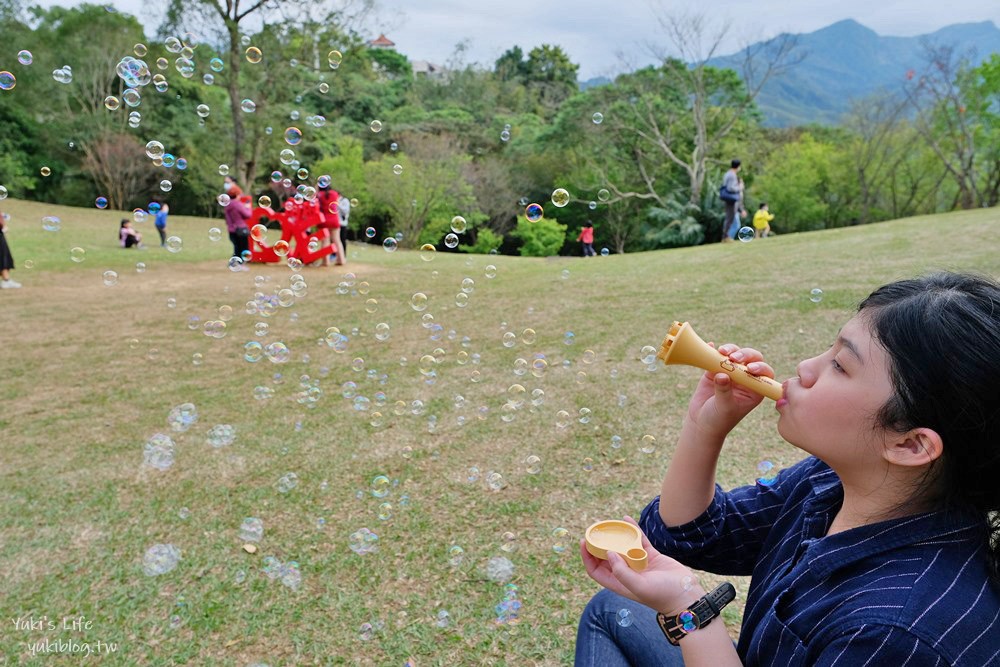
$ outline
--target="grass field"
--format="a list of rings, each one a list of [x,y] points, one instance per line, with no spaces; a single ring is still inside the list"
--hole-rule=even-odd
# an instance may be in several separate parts
[[[247,302],[290,286],[291,269],[274,264],[235,274],[226,267],[229,243],[209,241],[208,228],[221,222],[172,216],[169,230],[183,239],[183,251],[121,250],[115,244],[119,213],[6,200],[0,208],[12,216],[8,237],[24,289],[2,291],[0,511],[0,654],[9,664],[78,664],[82,656],[68,652],[32,657],[28,645],[41,640],[116,643],[117,652],[98,661],[109,665],[402,665],[409,656],[419,665],[570,665],[578,615],[596,589],[579,562],[575,543],[592,521],[637,513],[657,493],[687,399],[700,374],[695,369],[659,366],[651,373],[638,359],[643,345],[658,345],[673,319],[690,320],[706,340],[740,342],[761,348],[781,379],[793,375],[796,361],[825,349],[858,300],[882,282],[937,268],[972,269],[1000,276],[997,211],[974,211],[733,244],[621,256],[538,260],[440,253],[428,263],[416,253],[352,243],[349,267],[305,268],[306,293],[266,315],[247,313]],[[767,401],[733,433],[722,458],[718,479],[724,487],[752,483],[760,460],[787,466],[803,456],[776,436],[773,403]],[[495,555],[511,559],[521,607],[519,624],[497,624],[495,610],[506,589],[483,572]],[[155,543],[173,543],[183,554],[177,568],[158,577],[143,574],[143,554]],[[159,431],[176,441],[176,462],[164,472],[143,465],[143,445]],[[244,345],[251,340],[286,343],[291,355],[286,363],[244,361]],[[300,563],[301,584],[296,591],[263,573],[265,556]],[[266,532],[255,555],[244,552],[238,529],[246,516],[262,518]],[[197,407],[198,421],[185,432],[170,432],[169,410],[188,401]],[[378,551],[359,556],[349,548],[349,536],[364,526],[378,534]],[[217,424],[233,425],[237,437],[229,447],[209,447],[205,434]],[[326,345],[326,329],[337,326],[350,339],[342,353]],[[56,629],[15,629],[17,617],[53,620]],[[205,336],[203,323],[223,319],[231,309],[223,338]],[[392,480],[387,497],[372,497],[372,480],[382,474]],[[61,232],[45,232],[39,220],[47,214],[62,218]],[[475,281],[465,308],[455,303],[465,277]],[[279,493],[278,479],[291,471],[299,477],[295,489]],[[427,311],[415,312],[409,301],[418,290],[428,296]],[[638,441],[647,433],[656,437],[655,453],[641,454]],[[738,634],[740,603],[727,609],[726,622]],[[516,372],[544,354],[545,373]],[[90,627],[63,629],[62,618],[82,616]],[[436,356],[431,381],[421,371],[423,355]],[[491,471],[503,475],[503,487],[493,491],[485,480]],[[370,403],[343,397],[347,381]],[[391,326],[388,341],[374,337],[379,322]],[[85,249],[83,262],[70,261],[73,246]],[[270,387],[274,396],[258,401],[256,387]],[[537,473],[524,462],[532,454],[542,459]],[[453,545],[465,550],[460,564],[452,565]],[[117,284],[103,284],[108,270],[118,272]],[[534,389],[545,391],[542,404],[531,404]],[[506,332],[517,334],[513,348],[502,344]],[[146,222],[140,228],[151,242],[156,231]],[[441,610],[450,614],[448,627],[437,626]],[[421,325],[428,312],[441,331]],[[502,408],[511,399],[524,401],[516,411]],[[812,288],[824,290],[821,302],[810,301]],[[531,345],[522,334],[529,327],[537,332]],[[370,638],[362,638],[365,623],[376,626]],[[747,581],[736,581],[742,602]]]

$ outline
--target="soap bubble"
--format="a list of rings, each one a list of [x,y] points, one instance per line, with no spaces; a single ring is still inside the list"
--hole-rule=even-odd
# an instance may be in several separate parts
[[[16,85],[16,79],[15,75],[8,71],[0,71],[0,90],[7,91],[12,90]]]
[[[70,252],[70,257],[72,261],[76,263],[80,263],[84,261],[86,254],[84,249],[80,247],[73,247]]]
[[[444,245],[449,248],[453,249],[457,247],[459,243],[459,239],[457,235],[453,233],[450,233],[445,236],[444,241]]]
[[[158,576],[172,571],[177,565],[181,557],[180,549],[171,544],[155,544],[146,551],[143,558],[143,571],[148,576]]]
[[[542,206],[536,203],[532,203],[527,206],[525,210],[525,216],[528,221],[534,223],[542,219],[544,212]]]
[[[492,491],[500,491],[506,484],[502,474],[497,472],[492,472],[488,474],[486,479],[487,485]]]
[[[432,244],[423,244],[420,249],[420,257],[423,261],[428,262],[433,260],[436,254],[436,247]]]
[[[451,229],[453,233],[459,234],[464,233],[467,228],[467,222],[465,218],[457,215],[452,218],[451,223]]]
[[[270,208],[272,203],[271,198],[266,195],[262,195],[258,200],[258,206],[262,208]]]
[[[504,583],[508,581],[513,577],[514,571],[514,565],[510,560],[504,557],[499,556],[489,559],[486,566],[486,575],[489,580],[498,583]]]
[[[231,445],[234,441],[236,432],[234,427],[228,424],[219,424],[211,428],[208,432],[206,442],[214,448],[219,448]]]
[[[349,548],[354,552],[360,555],[363,555],[377,551],[378,547],[378,535],[366,528],[362,528],[350,535],[349,540]]]
[[[509,130],[505,129],[501,131],[500,135],[501,141],[505,142],[509,141],[511,137],[511,134]]]
[[[191,403],[183,403],[171,409],[168,414],[167,421],[173,432],[186,432],[192,425],[198,421],[198,414],[195,405]]]
[[[570,200],[570,196],[567,190],[562,188],[558,188],[552,192],[551,199],[552,203],[557,207],[561,208],[566,206]]]
[[[600,252],[601,256],[605,257],[609,256],[610,252],[610,251],[607,247],[603,247]]]
[[[553,541],[552,546],[553,551],[560,554],[565,552],[567,549],[569,530],[559,527],[552,531],[551,536]]]
[[[383,124],[380,120],[372,120],[369,126],[371,131],[374,133],[379,133],[383,128]]]
[[[145,151],[148,157],[152,159],[162,158],[165,152],[163,144],[158,141],[153,140],[146,143]]]
[[[118,280],[118,273],[112,270],[104,271],[103,278],[103,282],[105,286],[113,286],[117,284]]]
[[[602,123],[604,119],[603,114],[599,112],[595,112],[592,117],[593,123],[598,125]]]
[[[240,529],[239,539],[244,542],[259,542],[263,539],[264,525],[261,519],[254,517],[248,517],[243,520]]]
[[[399,164],[395,164],[392,169],[393,173],[396,175],[401,175],[403,171],[403,167]]]
[[[395,251],[398,246],[398,242],[395,238],[391,237],[387,237],[383,242],[383,248],[385,251],[390,253]]]
[[[633,623],[633,614],[628,608],[622,608],[617,612],[616,621],[619,626],[625,628],[631,626]]]
[[[33,55],[30,51],[26,50],[22,50],[17,53],[17,59],[20,64],[25,65],[31,65],[33,62]]]
[[[756,480],[758,484],[765,486],[771,486],[776,482],[778,471],[775,465],[771,461],[765,460],[757,463],[757,472],[759,476]]]
[[[213,242],[218,242],[222,237],[222,230],[216,227],[209,228],[208,234],[209,240]]]
[[[374,238],[377,232],[376,231],[374,227],[367,227],[365,231],[365,236],[368,238]]]
[[[390,493],[391,487],[391,481],[384,475],[378,475],[371,481],[371,496],[378,498],[384,498]]]
[[[173,440],[165,434],[157,433],[150,438],[144,445],[144,464],[161,471],[169,469],[174,464],[174,452],[175,446]]]
[[[110,95],[105,98],[104,102],[104,106],[110,111],[115,111],[119,109],[121,104],[119,98],[112,95]]]
[[[421,312],[426,310],[428,298],[424,293],[418,292],[412,295],[410,299],[410,304],[412,309],[417,312]]]
[[[525,459],[526,473],[535,475],[541,472],[541,458],[535,455],[530,455]]]
[[[106,209],[108,205],[108,200],[105,196],[100,196],[95,199],[95,206],[99,209]]]
[[[183,247],[183,243],[181,238],[176,236],[171,236],[166,239],[166,247],[169,252],[173,253],[177,253],[181,251]]]
[[[260,49],[256,47],[250,47],[246,50],[245,54],[247,61],[253,64],[257,64],[261,62],[262,58],[262,53]]]
[[[47,166],[43,166],[40,170],[40,174],[44,177],[48,177],[51,173],[51,169]]]
[[[331,69],[337,69],[340,65],[343,59],[343,56],[341,52],[337,50],[333,50],[328,53],[328,63]]]
[[[295,152],[290,149],[283,149],[279,154],[279,159],[281,163],[287,166],[292,164],[295,160]]]
[[[241,101],[241,110],[245,113],[254,113],[256,110],[256,105],[254,101],[248,98]]]
[[[657,349],[648,345],[641,348],[639,355],[640,362],[647,366],[655,363],[656,359]]]
[[[602,202],[607,202],[610,198],[610,194],[609,190],[601,188],[598,192],[598,200]]]
[[[640,439],[640,451],[644,454],[651,454],[655,452],[656,448],[656,440],[654,436],[647,434]]]
[[[279,493],[286,494],[298,486],[298,476],[293,472],[289,472],[279,478],[278,482],[276,483],[276,487]]]
[[[1,185],[0,186],[0,201],[6,199],[8,195],[8,191],[6,187]]]
[[[285,130],[284,137],[286,143],[294,146],[299,144],[302,139],[302,134],[301,130],[295,127],[290,127]]]
[[[823,290],[819,288],[813,288],[810,292],[810,300],[814,303],[818,303],[822,301],[823,297]]]
[[[751,241],[755,239],[755,232],[753,228],[749,226],[743,226],[738,230],[737,235],[737,239],[742,242],[746,243]]]

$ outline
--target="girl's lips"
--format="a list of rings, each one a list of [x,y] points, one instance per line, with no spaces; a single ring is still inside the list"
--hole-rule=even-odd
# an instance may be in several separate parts
[[[782,397],[776,402],[775,407],[779,410],[790,402],[787,397],[787,380],[782,384],[783,392]]]

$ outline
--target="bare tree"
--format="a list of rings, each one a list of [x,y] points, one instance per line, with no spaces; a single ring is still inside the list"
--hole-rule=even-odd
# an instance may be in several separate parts
[[[905,114],[909,107],[909,101],[887,91],[883,91],[852,103],[844,124],[853,131],[855,138],[851,143],[849,152],[853,168],[858,180],[860,205],[860,223],[865,224],[872,221],[872,210],[882,198],[887,186],[894,178],[901,163],[907,160],[918,137],[914,132],[908,131]]]
[[[913,84],[904,88],[907,98],[915,112],[915,125],[926,143],[942,162],[958,188],[954,205],[966,210],[984,204],[985,200],[979,188],[980,176],[978,172],[976,128],[974,114],[967,114],[968,104],[963,91],[963,79],[969,76],[969,54],[960,55],[954,46],[924,42],[926,70]]]
[[[668,43],[667,47],[652,47],[653,52],[664,64],[662,85],[683,97],[686,103],[666,114],[645,95],[633,105],[635,130],[645,147],[638,152],[658,152],[686,174],[689,183],[688,196],[691,203],[699,203],[711,161],[720,159],[717,154],[731,134],[750,113],[759,94],[768,81],[798,63],[804,54],[796,53],[797,38],[786,33],[767,41],[745,46],[740,53],[742,88],[736,89],[719,78],[710,63],[731,40],[729,24],[715,24],[704,14],[670,13],[657,4],[654,8],[655,17]],[[650,196],[655,192],[653,179],[646,173],[642,173]]]
[[[90,142],[83,161],[83,166],[92,176],[107,198],[111,209],[124,209],[129,202],[150,188],[156,177],[156,169],[145,155],[143,146],[140,141],[127,134],[108,132]]]

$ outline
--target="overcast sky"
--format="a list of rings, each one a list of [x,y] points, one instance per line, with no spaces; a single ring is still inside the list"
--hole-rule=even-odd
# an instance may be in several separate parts
[[[784,32],[807,33],[850,17],[884,35],[909,36],[927,33],[949,24],[991,20],[1000,27],[1000,0],[778,0],[659,0],[503,0],[378,0],[380,16],[370,24],[374,38],[381,29],[410,60],[425,60],[446,65],[459,42],[469,40],[465,61],[490,65],[507,49],[518,44],[525,52],[543,43],[560,45],[580,67],[580,79],[612,74],[652,61],[650,46],[667,47],[667,42],[655,19],[654,6],[674,11],[697,11],[707,7],[712,17],[731,22],[728,52],[736,51],[743,45]],[[166,0],[110,0],[117,9],[139,16],[151,35],[159,23]],[[41,4],[74,5],[66,0],[41,0]]]

